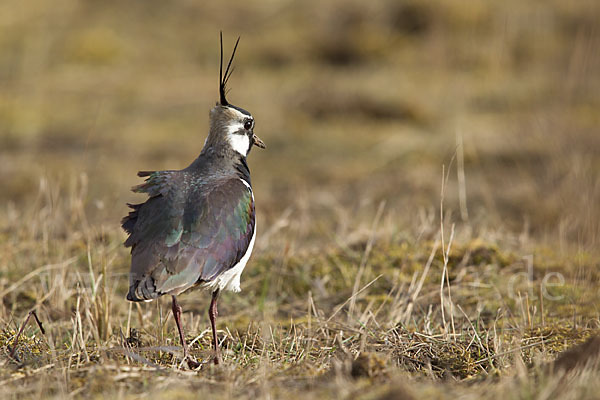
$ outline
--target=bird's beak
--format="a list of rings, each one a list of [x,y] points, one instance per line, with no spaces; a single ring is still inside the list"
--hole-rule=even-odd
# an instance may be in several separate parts
[[[267,148],[266,147],[265,143],[256,135],[254,133],[252,138],[253,140],[253,144],[258,147],[263,149]]]

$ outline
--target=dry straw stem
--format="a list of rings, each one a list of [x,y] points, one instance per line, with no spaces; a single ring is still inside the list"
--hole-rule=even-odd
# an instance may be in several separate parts
[[[367,267],[368,258],[372,250],[376,235],[378,225],[385,208],[385,202],[382,201],[379,205],[371,227],[371,232],[361,260],[357,275],[356,276],[353,288],[353,293],[349,300],[350,302],[348,313],[348,323],[354,318],[354,310],[361,280]]]
[[[454,315],[453,304],[451,295],[451,291],[447,268],[448,268],[449,255],[454,235],[455,224],[452,224],[450,236],[447,248],[445,248],[444,241],[444,210],[445,190],[449,176],[450,168],[448,168],[448,174],[445,173],[445,165],[442,165],[442,179],[440,199],[440,237],[444,263],[443,264],[442,274],[440,286],[440,298],[442,318],[445,333],[448,333],[445,315],[445,305],[443,289],[445,283],[447,286],[448,298],[450,306],[450,314],[453,339],[456,335],[454,320]],[[456,152],[450,162],[450,166],[452,165]]]
[[[551,371],[561,353],[599,334],[600,196],[598,114],[600,91],[597,20],[600,2],[446,1],[308,1],[261,5],[231,4],[224,24],[236,27],[242,37],[237,74],[231,80],[231,101],[253,112],[270,151],[250,154],[259,228],[255,252],[242,278],[243,293],[223,295],[218,329],[225,363],[195,371],[181,369],[178,336],[162,304],[129,304],[125,301],[129,257],[118,224],[128,202],[141,200],[128,193],[138,169],[184,169],[202,147],[209,108],[214,106],[221,10],[210,2],[154,2],[151,13],[136,2],[29,1],[1,0],[0,82],[0,398],[113,398],[186,399],[208,392],[212,398],[386,399],[402,396],[415,398],[596,399],[600,390],[600,372],[596,361],[575,362],[570,370]],[[191,351],[198,360],[211,360],[206,294],[198,290],[182,297]],[[47,332],[42,338],[38,327],[28,323],[23,329],[13,359],[9,356],[23,320],[35,309]],[[524,271],[521,257],[534,254],[533,279],[516,279],[512,292],[507,283]],[[544,286],[544,275],[558,271],[566,278],[563,286]],[[457,165],[445,161],[454,150]],[[439,166],[444,163],[440,194]]]

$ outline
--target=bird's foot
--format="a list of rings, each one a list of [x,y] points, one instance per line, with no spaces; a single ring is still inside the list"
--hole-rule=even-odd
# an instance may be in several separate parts
[[[188,356],[186,360],[187,362],[188,368],[195,370],[197,369],[202,365],[192,357],[190,356]]]

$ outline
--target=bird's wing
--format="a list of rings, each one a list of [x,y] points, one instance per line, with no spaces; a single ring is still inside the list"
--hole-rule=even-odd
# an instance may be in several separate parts
[[[180,171],[140,171],[137,175],[142,177],[147,176],[145,183],[132,188],[132,192],[148,194],[149,198],[146,202],[139,204],[128,204],[133,210],[122,221],[122,227],[129,235],[125,243],[125,247],[134,247],[149,241],[157,241],[169,246],[177,242],[182,230],[181,228],[186,196],[185,187],[185,174]]]
[[[202,264],[200,279],[207,282],[211,281],[221,273],[233,267],[242,259],[248,248],[255,229],[255,216],[254,201],[251,187],[240,178],[236,177],[227,180],[213,187],[205,198],[205,203],[200,207],[196,206],[197,202],[193,192],[187,200],[191,203],[184,216],[184,232],[181,239],[184,249],[180,254],[179,267],[186,265],[191,257],[195,258],[194,262]]]
[[[135,206],[136,220],[126,245],[132,245],[132,263],[129,298],[133,300],[145,300],[155,298],[166,293],[178,293],[192,286],[199,281],[211,281],[222,272],[234,266],[245,254],[254,230],[254,204],[250,187],[238,178],[233,178],[205,184],[195,179],[186,178],[185,173],[180,172],[181,176],[157,177],[150,176],[143,188],[151,197],[145,204]],[[173,190],[174,182],[181,182],[176,187],[185,189]],[[126,230],[130,224],[130,219],[122,224]],[[197,183],[190,185],[186,179]]]
[[[131,247],[132,258],[130,276],[130,292],[127,299],[139,301],[155,298],[159,296],[154,280],[144,278],[152,275],[160,265],[162,259],[169,251],[170,247],[178,243],[182,233],[183,217],[186,197],[184,181],[185,177],[181,171],[157,171],[153,172],[139,172],[138,176],[147,176],[145,183],[132,188],[132,191],[139,193],[146,193],[149,197],[145,203],[129,205],[133,210],[122,221],[122,227],[129,235],[125,243],[125,247]]]

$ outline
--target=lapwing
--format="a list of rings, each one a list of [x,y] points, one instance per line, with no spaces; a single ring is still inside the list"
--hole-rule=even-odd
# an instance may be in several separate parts
[[[227,84],[233,70],[231,67],[240,38],[238,37],[224,75],[223,70],[223,38],[220,34],[221,52],[219,89],[220,99],[209,114],[210,128],[200,155],[186,168],[179,170],[153,171],[140,171],[137,176],[146,177],[145,183],[131,188],[134,193],[145,193],[150,197],[142,204],[127,204],[132,210],[122,221],[122,227],[129,235],[125,242],[125,247],[131,247],[131,269],[127,299],[134,302],[151,301],[163,295],[171,295],[173,314],[184,353],[184,358],[193,369],[200,365],[189,356],[181,319],[182,309],[176,300],[178,295],[191,288],[202,287],[212,290],[212,298],[208,312],[212,330],[214,351],[214,363],[218,364],[220,359],[216,328],[218,294],[223,290],[240,292],[240,277],[250,257],[256,237],[255,206],[247,157],[253,146],[265,149],[265,143],[254,134],[255,120],[249,112],[227,101]]]

